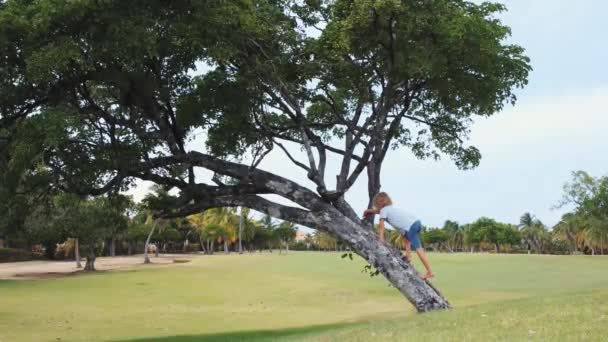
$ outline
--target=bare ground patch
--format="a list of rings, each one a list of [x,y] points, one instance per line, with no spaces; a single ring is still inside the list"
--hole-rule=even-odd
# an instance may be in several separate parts
[[[95,266],[98,272],[85,272],[81,269],[77,268],[75,261],[32,261],[8,263],[4,263],[0,264],[0,280],[28,280],[58,278],[76,276],[86,274],[107,272],[114,271],[122,271],[133,270],[140,267],[150,267],[162,265],[169,265],[187,263],[197,255],[162,255],[158,257],[151,257],[152,264],[144,264],[142,255],[135,256],[100,257],[96,259]]]

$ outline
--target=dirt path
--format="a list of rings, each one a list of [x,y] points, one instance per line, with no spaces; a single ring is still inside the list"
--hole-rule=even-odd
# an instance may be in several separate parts
[[[25,262],[0,263],[0,280],[5,279],[21,280],[59,277],[73,275],[80,273],[82,269],[77,269],[75,261],[27,261]],[[96,259],[95,266],[97,270],[102,271],[143,267],[143,255],[136,255],[132,256],[100,257]],[[152,256],[152,265],[165,265],[180,262],[186,262],[197,256],[195,255],[162,255],[157,258]],[[84,259],[82,263],[84,267]]]

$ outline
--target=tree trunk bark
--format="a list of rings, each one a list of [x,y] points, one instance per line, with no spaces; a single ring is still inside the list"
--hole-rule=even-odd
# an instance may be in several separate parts
[[[132,243],[130,242],[128,242],[128,250],[127,252],[129,256],[132,255]]]
[[[95,262],[96,256],[94,243],[90,242],[89,252],[86,258],[86,262],[85,266],[84,271],[95,271]]]
[[[540,240],[537,238],[535,238],[534,241],[534,246],[537,254],[541,254],[542,245]]]
[[[379,192],[381,187],[380,178],[380,167],[373,160],[368,163],[367,169],[368,177],[368,208],[372,208],[373,204],[372,202],[375,195]],[[373,231],[374,227],[374,215],[370,215],[366,221],[366,225],[369,229]]]
[[[498,243],[495,243],[495,249],[497,254],[500,253],[500,247]]]
[[[113,236],[110,240],[109,251],[111,253],[109,253],[111,257],[115,257],[116,253],[115,254],[116,246],[116,241],[114,237]]]
[[[77,268],[82,268],[81,259],[79,248],[79,239],[77,238],[75,239],[74,240],[74,250],[76,265]]]
[[[148,250],[151,238],[155,230],[158,220],[154,220],[152,227],[149,234],[148,234],[144,247],[144,264],[148,264],[151,263],[149,256]]]
[[[357,254],[361,256],[386,277],[393,286],[397,289],[414,305],[419,312],[425,312],[434,310],[451,308],[449,302],[428,282],[422,279],[413,266],[402,259],[399,251],[387,244],[379,241],[375,233],[351,221],[335,209],[328,206],[328,209],[319,215],[314,215],[313,219],[318,225],[347,243]]]
[[[229,254],[228,243],[227,239],[224,239],[224,250],[225,254]]]
[[[202,237],[199,236],[198,239],[198,241],[201,245],[201,249],[203,252],[203,254],[207,254],[207,248],[205,248],[205,242],[204,242]]]
[[[566,232],[566,236],[568,240],[572,243],[573,249],[573,254],[575,254],[578,252],[578,248],[576,239],[572,234],[567,231]]]

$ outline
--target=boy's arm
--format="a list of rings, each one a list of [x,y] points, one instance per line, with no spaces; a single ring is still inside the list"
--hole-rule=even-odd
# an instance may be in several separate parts
[[[382,242],[384,242],[384,229],[385,231],[384,223],[384,219],[380,219],[379,222],[378,230],[379,232],[379,240]]]
[[[379,211],[375,209],[371,208],[372,209],[366,209],[363,214],[364,217],[367,217],[371,215],[375,215],[379,213]]]

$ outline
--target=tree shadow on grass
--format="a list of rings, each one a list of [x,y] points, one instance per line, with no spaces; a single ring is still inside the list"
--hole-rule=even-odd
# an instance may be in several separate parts
[[[302,327],[290,328],[274,330],[262,330],[240,331],[227,332],[195,335],[183,335],[156,337],[147,337],[125,340],[114,340],[110,342],[142,342],[146,341],[159,342],[174,342],[225,341],[265,341],[291,337],[304,337],[310,334],[316,334],[362,323],[360,322],[353,322],[351,323],[341,323],[321,325],[314,325]]]

